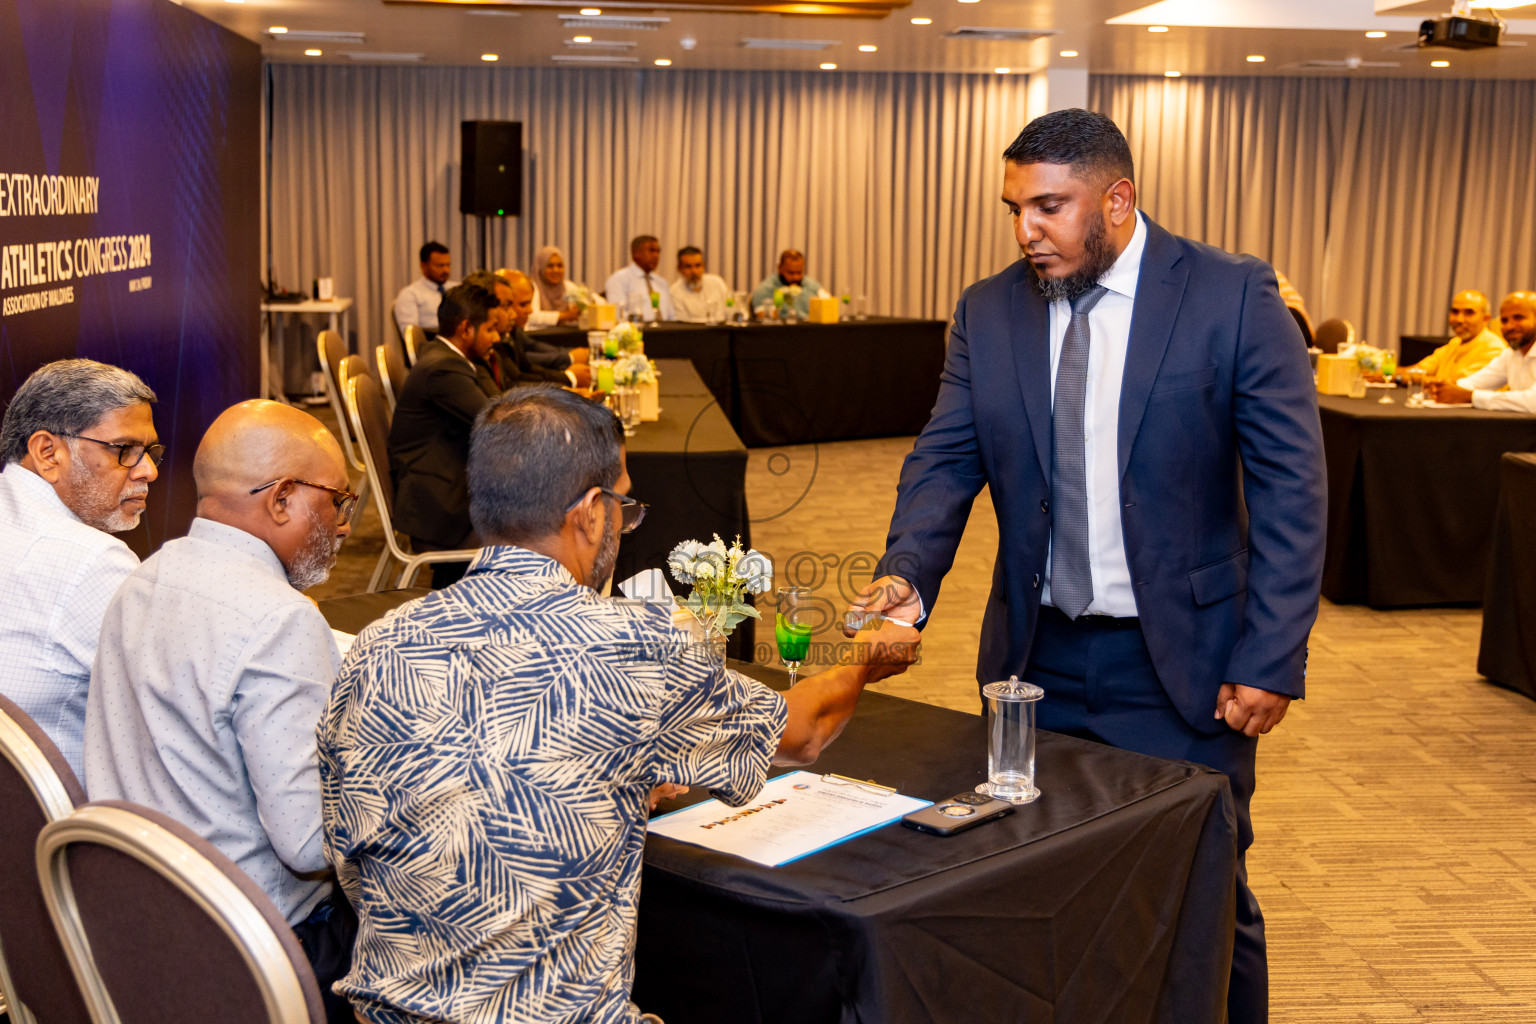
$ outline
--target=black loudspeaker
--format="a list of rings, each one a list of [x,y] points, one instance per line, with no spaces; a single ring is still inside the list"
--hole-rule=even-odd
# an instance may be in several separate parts
[[[461,213],[486,216],[516,216],[521,214],[522,170],[521,122],[501,121],[463,121],[461,125]]]

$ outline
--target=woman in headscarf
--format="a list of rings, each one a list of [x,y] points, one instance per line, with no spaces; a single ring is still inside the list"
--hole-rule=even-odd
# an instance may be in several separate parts
[[[537,251],[533,263],[533,279],[535,286],[533,310],[527,325],[528,330],[576,322],[580,312],[571,297],[576,288],[566,277],[566,264],[561,250],[554,246],[545,246]]]

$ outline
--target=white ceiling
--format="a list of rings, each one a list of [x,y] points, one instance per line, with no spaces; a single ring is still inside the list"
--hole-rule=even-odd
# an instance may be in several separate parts
[[[659,9],[635,1],[606,9],[596,28],[573,30],[560,21],[578,7],[541,0],[539,5],[450,5],[370,0],[183,0],[184,5],[260,43],[272,62],[314,61],[354,65],[358,54],[421,53],[421,64],[484,66],[479,55],[496,52],[498,65],[559,66],[555,57],[627,56],[658,75],[677,69],[817,69],[822,62],[836,63],[838,71],[905,71],[990,72],[1001,66],[1020,74],[1050,68],[1077,68],[1096,73],[1214,75],[1353,75],[1358,76],[1536,78],[1536,19],[1536,5],[1508,13],[1510,44],[1491,51],[1400,50],[1414,39],[1418,21],[1442,9],[1436,0],[1163,0],[1149,6],[1142,0],[917,0],[884,19],[791,16]],[[946,39],[946,32],[964,26],[1057,30],[1057,34],[1032,43]],[[831,41],[823,50],[758,50],[741,45],[746,38]],[[1299,61],[1352,59],[1396,63],[1397,67],[1324,70],[1299,69]],[[363,43],[302,42],[290,36],[299,30],[364,33]],[[650,32],[602,26],[604,19],[623,15],[670,18]],[[270,26],[288,27],[290,38],[268,35]],[[1371,29],[1389,32],[1384,40],[1365,37]],[[1147,31],[1152,23],[1170,27],[1164,34]],[[912,25],[913,17],[931,18],[931,26]],[[672,60],[671,69],[654,67],[657,58]],[[305,57],[308,46],[323,50],[320,57]],[[1061,50],[1078,50],[1076,58],[1059,57]],[[1447,68],[1431,68],[1431,60],[1449,61]],[[594,44],[570,42],[585,33]],[[1264,63],[1247,62],[1249,55],[1264,55]]]

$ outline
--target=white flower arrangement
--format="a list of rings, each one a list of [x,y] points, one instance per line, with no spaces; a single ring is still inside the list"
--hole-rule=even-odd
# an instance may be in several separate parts
[[[639,349],[643,342],[643,333],[637,325],[625,321],[617,324],[608,331],[608,338],[616,342],[618,351],[622,353]]]
[[[772,562],[756,549],[742,549],[739,538],[728,548],[717,533],[712,543],[706,545],[694,540],[683,541],[667,557],[668,568],[677,580],[693,588],[684,604],[712,636],[727,637],[744,618],[760,618],[758,611],[744,601],[745,594],[762,594],[771,589],[773,580]]]
[[[578,310],[584,311],[599,304],[599,300],[587,286],[579,284],[572,284],[567,287],[567,296],[575,301]]]
[[[803,291],[802,286],[798,285],[781,286],[774,289],[773,298],[775,305],[781,307],[796,301]]]
[[[1393,375],[1397,367],[1397,358],[1394,352],[1360,343],[1353,346],[1352,353],[1361,371],[1365,373],[1374,373],[1389,377]]]
[[[620,386],[629,386],[654,383],[657,378],[657,367],[645,355],[636,352],[621,356],[615,363],[613,369],[615,383]]]

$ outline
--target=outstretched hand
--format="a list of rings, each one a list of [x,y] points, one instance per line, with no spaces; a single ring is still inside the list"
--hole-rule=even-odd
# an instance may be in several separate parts
[[[922,611],[920,599],[914,587],[906,580],[897,576],[884,576],[874,580],[860,591],[845,612],[843,630],[846,636],[852,637],[864,622],[877,616],[904,621],[909,624],[915,624]]]
[[[1249,686],[1227,683],[1219,688],[1214,717],[1225,720],[1228,727],[1249,737],[1255,737],[1270,732],[1285,717],[1291,698],[1285,695]]]

